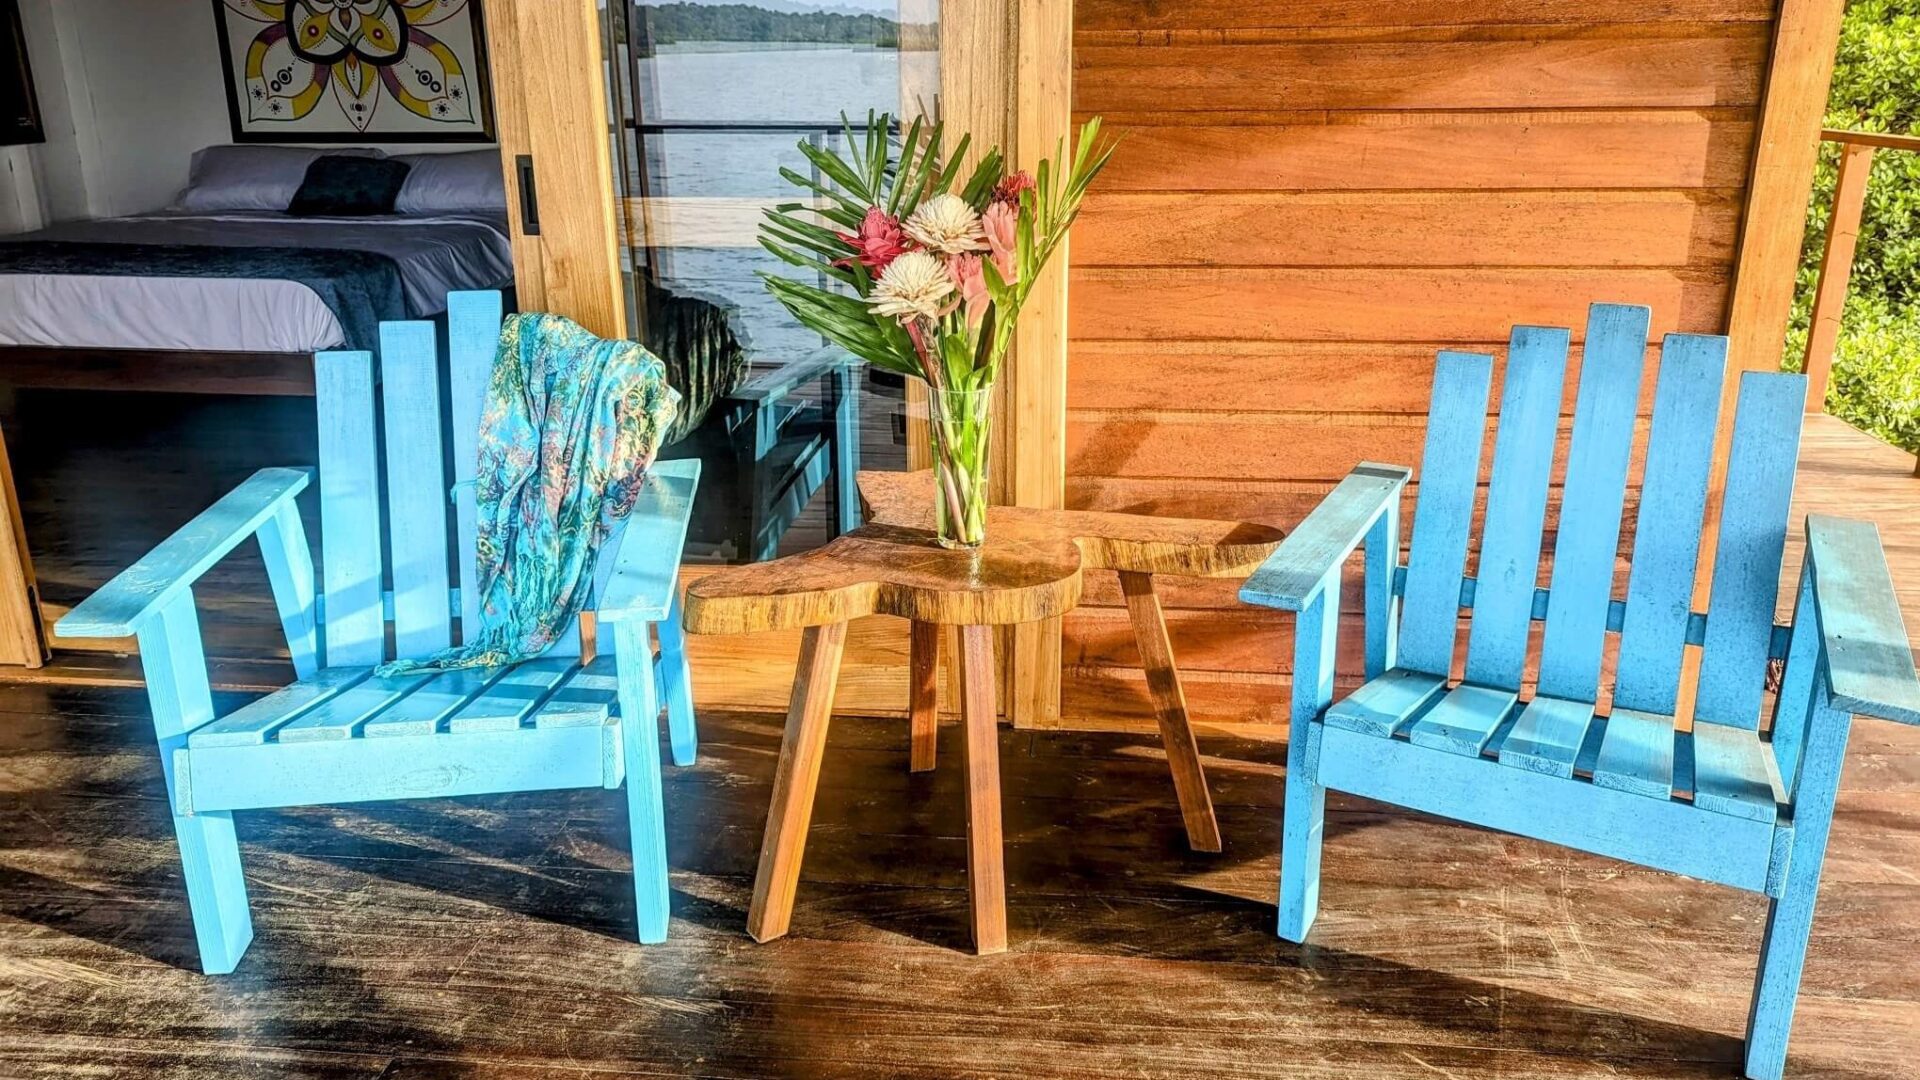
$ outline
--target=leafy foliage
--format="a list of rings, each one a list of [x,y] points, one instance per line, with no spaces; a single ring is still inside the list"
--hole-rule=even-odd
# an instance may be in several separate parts
[[[1875,158],[1829,390],[1829,411],[1894,444],[1920,453],[1920,153],[1881,150]],[[1826,119],[1827,127],[1865,131],[1920,134],[1920,0],[1852,0],[1846,12]],[[1787,354],[1789,367],[1797,367],[1802,357],[1836,181],[1839,147],[1823,146],[1807,227]]]
[[[999,149],[988,150],[962,176],[971,137],[963,135],[949,151],[942,126],[915,119],[896,140],[890,116],[870,113],[861,136],[843,116],[845,154],[801,141],[797,146],[821,179],[782,167],[781,178],[814,198],[809,202],[784,203],[764,213],[760,244],[782,262],[842,284],[844,292],[773,274],[761,274],[767,288],[799,322],[878,368],[922,378],[941,390],[977,389],[991,385],[1032,285],[1075,221],[1086,191],[1111,154],[1113,146],[1102,142],[1097,117],[1082,127],[1069,160],[1064,142],[1037,168],[1032,187],[1018,194],[1015,272],[1007,281],[988,259],[983,272],[992,309],[977,323],[956,307],[937,319],[917,320],[912,330],[898,319],[876,314],[867,302],[876,281],[849,240],[874,208],[897,220],[908,220],[923,203],[945,194],[956,195],[977,215],[988,207],[1008,170]]]

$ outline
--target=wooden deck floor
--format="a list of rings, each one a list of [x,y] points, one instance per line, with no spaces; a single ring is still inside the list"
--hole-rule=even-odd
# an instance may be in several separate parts
[[[700,762],[667,773],[673,923],[666,945],[635,945],[622,800],[601,790],[240,814],[240,830],[258,936],[236,975],[200,976],[143,697],[136,689],[0,684],[0,1077],[324,1078],[566,1080],[600,1076],[885,1077],[1734,1077],[1765,907],[1761,898],[1339,796],[1330,800],[1321,920],[1306,948],[1272,935],[1285,744],[1203,736],[1226,849],[1213,857],[1187,852],[1156,739],[1126,734],[1001,733],[1012,951],[989,959],[968,954],[958,729],[942,729],[940,772],[910,777],[902,722],[842,719],[833,727],[792,935],[758,946],[742,930],[780,729],[777,715],[704,714]],[[1915,1077],[1920,1050],[1920,730],[1864,721],[1855,728],[1788,1066],[1796,1078]],[[1910,458],[1831,421],[1815,421],[1806,438],[1800,508],[1865,514],[1881,521],[1910,612],[1920,622],[1920,489]],[[73,537],[110,520],[164,535],[197,479],[183,473],[99,505],[66,505],[42,488],[29,513],[65,513]],[[119,553],[100,543],[50,567],[66,583],[102,574]]]
[[[1304,949],[1272,935],[1284,748],[1277,743],[1204,740],[1227,849],[1217,857],[1187,853],[1155,741],[1126,735],[1002,734],[1012,952],[984,959],[968,954],[958,729],[943,728],[939,773],[910,777],[902,724],[854,719],[835,725],[791,937],[756,946],[742,929],[779,732],[777,716],[708,714],[699,764],[669,771],[667,802],[674,913],[669,943],[643,948],[627,938],[633,915],[621,795],[601,790],[242,814],[240,829],[258,936],[236,975],[200,976],[142,701],[134,691],[13,686],[0,695],[0,1076],[578,1079],[591,1076],[814,1077],[1733,1077],[1765,906],[1761,898],[1339,797],[1330,800],[1322,920]],[[1912,1077],[1920,1034],[1920,733],[1872,723],[1856,735],[1799,1010],[1789,1075],[1800,1078]]]

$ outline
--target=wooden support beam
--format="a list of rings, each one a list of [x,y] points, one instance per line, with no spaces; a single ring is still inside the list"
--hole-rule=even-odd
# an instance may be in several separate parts
[[[1710,586],[1740,374],[1744,370],[1779,370],[1796,284],[1796,275],[1845,0],[1782,0],[1776,21],[1728,309],[1729,356],[1693,600],[1695,609],[1705,608]],[[1699,652],[1690,646],[1683,666],[1678,711],[1683,727],[1690,723]]]
[[[1747,197],[1729,313],[1730,358],[1733,371],[1778,369],[1792,304],[1804,222],[1808,208],[1845,0],[1783,0],[1776,26]]]
[[[1014,355],[1004,378],[1008,419],[1005,449],[1005,500],[1013,505],[1052,509],[1065,507],[1065,458],[1069,241],[1033,285],[1016,332]],[[1014,85],[1017,91],[1013,161],[1028,170],[1071,142],[1072,4],[1051,0],[1015,0],[1018,46]],[[1006,710],[1016,726],[1030,726],[1059,720],[1062,621],[1053,618],[1011,629]]]
[[[37,585],[9,460],[3,438],[0,438],[0,501],[7,537],[0,540],[0,665],[40,668],[50,656],[42,622]]]
[[[594,0],[493,0],[484,7],[500,149],[509,203],[518,301],[523,310],[545,310],[567,315],[598,335],[612,337],[626,336],[626,302],[616,243],[624,232],[614,204],[599,4]],[[537,198],[539,232],[530,234],[524,212],[518,158],[530,158]]]
[[[1824,251],[1820,265],[1802,371],[1808,378],[1806,412],[1823,413],[1832,364],[1843,315],[1871,169],[1876,152],[1874,144],[1848,142],[1842,151]]]

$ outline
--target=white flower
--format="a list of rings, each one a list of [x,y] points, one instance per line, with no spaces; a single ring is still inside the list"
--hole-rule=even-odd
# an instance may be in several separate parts
[[[904,225],[904,231],[914,240],[927,248],[949,254],[957,254],[986,249],[986,241],[979,215],[960,197],[950,194],[942,194],[922,203]]]
[[[888,265],[867,300],[877,314],[905,319],[916,316],[931,320],[938,319],[945,300],[954,290],[953,282],[940,260],[928,252],[917,250],[901,255]]]

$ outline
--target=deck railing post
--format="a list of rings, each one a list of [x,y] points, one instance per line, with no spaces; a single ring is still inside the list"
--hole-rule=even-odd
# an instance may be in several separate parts
[[[1870,172],[1877,147],[1864,143],[1844,142],[1842,150],[1826,244],[1820,265],[1802,370],[1809,383],[1805,409],[1809,413],[1824,412],[1830,374],[1845,305]]]

